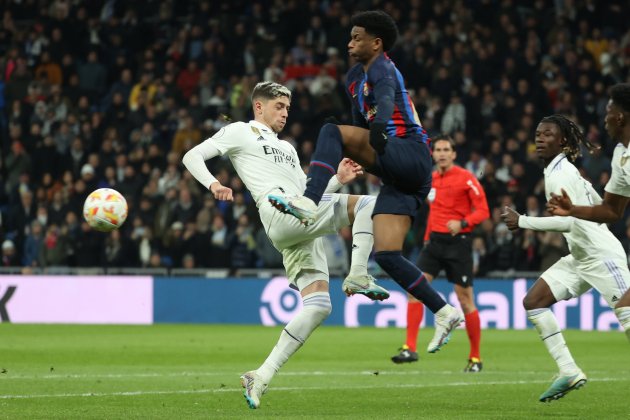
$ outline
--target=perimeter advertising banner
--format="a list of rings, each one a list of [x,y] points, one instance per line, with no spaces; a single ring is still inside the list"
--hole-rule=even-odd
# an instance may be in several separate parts
[[[153,278],[149,276],[0,276],[0,318],[2,322],[25,323],[107,324],[151,324],[153,320]]]
[[[288,287],[287,278],[256,279],[156,278],[142,276],[0,276],[0,320],[4,322],[27,323],[134,324],[169,323],[210,323],[284,325],[300,310],[302,302],[298,293]],[[382,280],[380,284],[392,291],[390,298],[382,302],[374,302],[362,296],[345,297],[341,290],[341,279],[331,279],[332,314],[324,324],[328,325],[394,327],[404,327],[406,322],[406,294],[391,280]],[[521,279],[493,280],[479,279],[475,281],[476,300],[483,328],[522,329],[529,327],[521,302],[533,280]],[[590,292],[577,299],[556,304],[553,308],[561,328],[605,331],[619,328],[615,316],[597,292]],[[457,300],[450,284],[438,279],[433,285],[448,301],[457,306]],[[433,325],[433,315],[426,310],[425,324]]]
[[[288,287],[287,278],[278,277],[270,279],[171,279],[155,278],[154,322],[177,323],[223,323],[277,325],[286,324],[301,307],[302,302],[298,293]],[[374,302],[362,296],[345,297],[341,289],[341,279],[331,279],[332,315],[326,320],[325,325],[395,327],[404,327],[406,323],[406,296],[397,284],[389,280],[384,280],[379,283],[391,291],[390,299],[382,302]],[[529,326],[521,302],[533,280],[521,279],[499,280],[480,279],[475,281],[476,300],[483,328],[512,329],[523,329]],[[597,292],[590,292],[577,299],[556,304],[553,309],[562,328],[605,331],[619,328],[614,314]],[[452,285],[443,280],[436,280],[433,285],[451,303],[458,306]],[[433,316],[426,310],[424,323],[433,325]]]

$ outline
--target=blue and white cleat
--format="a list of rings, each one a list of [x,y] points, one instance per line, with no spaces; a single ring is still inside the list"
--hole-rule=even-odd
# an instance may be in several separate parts
[[[267,385],[263,383],[259,375],[254,371],[250,371],[243,374],[240,378],[241,380],[241,384],[244,389],[243,394],[248,404],[249,408],[256,409],[260,407],[260,400],[261,396],[265,393],[267,389]]]
[[[376,300],[381,301],[387,299],[390,295],[388,291],[382,287],[376,284],[376,280],[372,275],[366,274],[368,275],[350,276],[346,277],[342,285],[342,290],[347,296],[351,296],[355,294],[360,294],[365,296],[372,300]]]
[[[539,402],[548,402],[562,398],[569,392],[575,389],[579,389],[587,383],[587,376],[581,371],[574,374],[563,376],[556,376],[555,379],[551,385],[539,398]]]
[[[283,213],[289,214],[299,219],[301,223],[307,226],[314,224],[316,220],[317,205],[313,201],[306,197],[302,196],[287,196],[276,194],[269,194],[267,197],[269,202],[278,210]]]
[[[449,342],[452,331],[462,323],[464,319],[459,310],[447,304],[448,310],[447,314],[439,315],[436,312],[435,319],[435,333],[427,348],[428,353],[434,353]]]

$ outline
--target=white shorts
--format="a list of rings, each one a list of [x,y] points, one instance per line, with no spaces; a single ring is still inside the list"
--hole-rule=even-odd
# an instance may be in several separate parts
[[[321,237],[330,234],[338,232],[340,228],[350,224],[347,210],[348,194],[324,194],[319,204],[315,224],[308,226],[302,225],[298,219],[291,215],[281,213],[266,200],[258,207],[263,226],[274,247],[282,253],[283,261],[289,281],[300,290],[317,280],[329,281],[328,266]]]
[[[599,260],[587,263],[579,263],[573,256],[569,254],[558,261],[540,276],[549,286],[556,300],[560,301],[580,296],[591,288],[595,288],[612,308],[630,286],[630,272],[625,261],[612,259],[608,260]]]

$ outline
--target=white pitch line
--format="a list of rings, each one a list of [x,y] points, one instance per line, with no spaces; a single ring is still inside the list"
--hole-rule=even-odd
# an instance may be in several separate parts
[[[151,373],[89,374],[65,374],[61,373],[57,374],[31,375],[12,375],[10,374],[0,375],[0,384],[4,380],[33,380],[52,379],[56,380],[71,379],[106,379],[139,378],[180,377],[196,377],[201,376],[205,377],[224,376],[239,376],[242,372],[227,371],[201,372],[183,371],[185,372]],[[387,376],[414,376],[428,373],[432,375],[461,375],[463,371],[433,371],[411,370],[377,370],[351,371],[289,371],[279,373],[279,376],[368,376],[377,374]],[[489,371],[482,374],[487,375],[508,375],[512,376],[527,375],[538,375],[545,374],[554,375],[552,371],[547,372],[535,371]],[[606,375],[612,373],[609,371],[589,371],[589,374],[599,374]]]
[[[548,380],[537,380],[533,381],[502,381],[480,382],[454,382],[439,384],[394,384],[353,386],[350,388],[347,386],[327,386],[305,387],[275,387],[271,389],[275,392],[296,391],[331,390],[348,390],[387,389],[420,388],[429,388],[452,387],[471,386],[518,385],[541,384],[550,382]],[[235,392],[241,390],[241,388],[221,388],[219,389],[197,390],[178,390],[156,391],[129,391],[105,393],[75,393],[53,394],[42,394],[0,395],[0,400],[5,399],[26,399],[49,398],[103,397],[120,396],[170,395],[197,394],[210,394],[230,392]],[[629,381],[630,379],[614,378],[598,378],[590,381],[594,382],[622,382]]]

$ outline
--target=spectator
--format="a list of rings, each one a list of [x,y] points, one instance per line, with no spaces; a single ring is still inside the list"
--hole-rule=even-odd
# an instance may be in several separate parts
[[[19,257],[16,251],[13,241],[6,239],[2,244],[2,267],[8,267],[19,266],[20,262]]]

